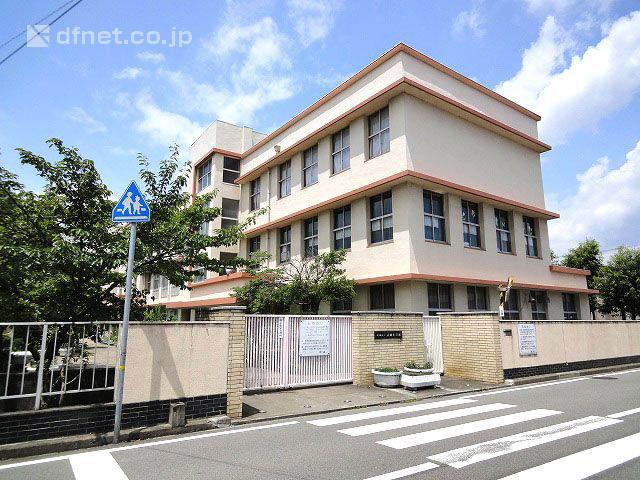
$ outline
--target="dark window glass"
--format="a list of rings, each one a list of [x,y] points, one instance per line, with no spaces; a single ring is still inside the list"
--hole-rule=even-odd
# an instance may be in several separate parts
[[[369,158],[373,158],[390,151],[389,115],[389,108],[386,107],[368,117],[368,129],[369,133],[368,137],[369,147]]]
[[[351,249],[351,209],[349,204],[347,206],[336,209],[333,212],[334,229],[333,232],[334,248],[335,250],[346,249]]]
[[[395,309],[395,292],[393,283],[388,284],[374,285],[370,286],[370,308],[373,310]]]
[[[234,225],[237,225],[238,223],[239,201],[231,199],[223,198],[222,201],[222,209],[221,220],[222,228],[227,228]]]
[[[480,223],[479,208],[478,204],[464,200],[462,200],[463,239],[465,247],[481,248],[480,231]]]
[[[526,251],[526,255],[532,257],[538,257],[538,240],[536,232],[536,228],[535,219],[530,217],[524,216],[523,219]]]
[[[445,242],[445,235],[444,199],[442,194],[424,190],[423,195],[424,229],[425,239]]]
[[[291,256],[291,226],[280,228],[279,233],[279,262],[286,262],[290,260]]]
[[[467,287],[468,307],[469,310],[487,310],[487,294],[486,287],[469,286]]]
[[[240,173],[240,160],[225,156],[223,160],[223,182],[233,184],[235,180],[239,177]]]
[[[258,234],[258,236],[250,238],[248,241],[248,251],[249,255],[259,252],[261,247],[261,238]]]
[[[318,256],[318,217],[314,217],[304,221],[304,256],[309,257]]]
[[[335,314],[336,313],[350,313],[352,309],[352,299],[347,299],[349,300],[340,301],[336,301],[331,303],[331,312]]]
[[[260,176],[250,182],[250,211],[257,210],[260,206]]]
[[[576,295],[572,293],[562,293],[564,317],[565,320],[578,320],[578,315],[576,299]]]
[[[511,320],[520,320],[520,314],[518,297],[519,295],[517,290],[512,289],[508,299],[503,306],[504,310],[504,319]]]
[[[512,253],[511,244],[511,237],[508,212],[499,209],[495,209],[495,223],[496,229],[497,251],[504,253]]]
[[[279,179],[278,194],[279,198],[283,198],[291,194],[291,160],[289,160],[279,165]]]
[[[210,159],[201,165],[197,167],[197,190],[198,192],[208,187],[211,183],[212,160]]]
[[[532,315],[533,320],[547,320],[547,295],[545,291],[530,291],[529,296],[529,301],[531,305]]]
[[[350,166],[350,136],[349,127],[347,127],[332,135],[332,173],[338,173],[349,168]]]
[[[317,183],[318,179],[318,146],[317,144],[303,151],[303,169],[302,173],[303,183],[303,187],[305,187]]]
[[[429,315],[437,315],[438,312],[445,311],[452,311],[452,305],[451,286],[448,284],[443,284],[429,283],[427,287],[428,299]]]
[[[230,263],[234,261],[237,257],[237,254],[229,252],[220,252],[219,254],[219,258],[222,263],[227,266],[225,274],[226,273],[232,273],[237,271],[236,267],[230,265]]]
[[[384,241],[393,239],[392,195],[390,191],[370,198],[370,236],[372,244],[378,243]]]

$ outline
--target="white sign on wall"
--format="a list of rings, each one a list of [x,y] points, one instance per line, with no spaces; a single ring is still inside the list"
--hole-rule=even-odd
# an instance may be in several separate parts
[[[327,319],[307,319],[300,322],[299,353],[300,356],[324,356],[330,354],[330,321]]]
[[[518,343],[520,356],[532,356],[537,355],[537,346],[535,324],[531,323],[518,323]]]

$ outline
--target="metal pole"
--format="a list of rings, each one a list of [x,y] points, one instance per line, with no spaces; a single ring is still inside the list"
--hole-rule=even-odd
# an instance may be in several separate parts
[[[46,352],[47,332],[48,328],[48,324],[44,323],[43,328],[40,352],[39,364],[38,369],[36,391],[36,395],[34,409],[39,410],[41,404],[41,400],[43,385],[43,371]]]
[[[118,443],[120,435],[123,393],[125,370],[127,342],[131,300],[132,284],[133,269],[135,249],[136,229],[136,223],[132,223],[130,229],[130,237],[126,281],[126,292],[123,319],[122,326],[119,333],[118,352],[118,358],[116,367],[115,394],[116,410],[115,415],[113,444]]]

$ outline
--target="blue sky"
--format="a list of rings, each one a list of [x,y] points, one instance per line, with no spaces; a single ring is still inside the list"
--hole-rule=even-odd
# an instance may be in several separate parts
[[[620,245],[639,246],[640,225],[640,10],[639,2],[622,0],[362,1],[321,0],[229,2],[148,0],[85,0],[51,28],[51,42],[47,48],[25,48],[0,67],[0,164],[17,173],[30,188],[40,188],[32,171],[18,164],[16,146],[47,154],[44,140],[56,136],[95,161],[106,182],[116,193],[123,189],[137,168],[136,155],[140,151],[156,161],[165,156],[170,142],[186,145],[215,118],[248,125],[268,133],[387,50],[401,41],[541,114],[540,137],[555,148],[542,156],[547,207],[562,215],[550,225],[552,248],[561,254],[587,236],[595,236],[606,250]],[[167,40],[173,31],[190,32],[191,42],[179,48],[162,45],[56,45],[56,35],[74,27],[87,31],[156,31]],[[1,0],[0,44],[61,5],[65,0],[19,2]],[[2,58],[24,39],[25,35],[0,49]]]

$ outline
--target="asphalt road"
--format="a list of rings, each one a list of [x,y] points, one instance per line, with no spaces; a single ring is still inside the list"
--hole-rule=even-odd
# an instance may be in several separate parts
[[[301,417],[286,421],[239,426],[205,433],[82,451],[68,455],[28,459],[0,464],[0,479],[92,479],[239,479],[453,479],[565,480],[589,478],[608,479],[640,479],[640,373],[640,369],[597,376],[579,378],[391,406],[352,410],[330,414]]]

